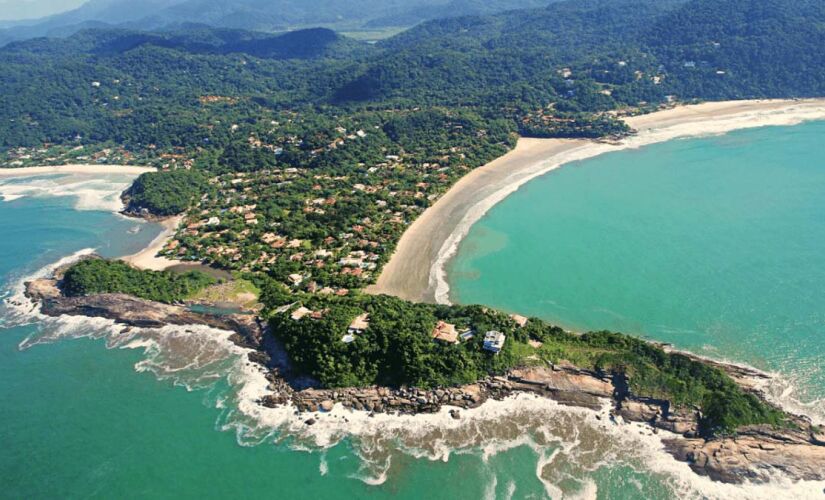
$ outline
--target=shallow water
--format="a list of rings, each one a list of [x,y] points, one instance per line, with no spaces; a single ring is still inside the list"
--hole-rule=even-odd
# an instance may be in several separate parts
[[[240,494],[327,497],[416,498],[433,484],[439,484],[433,498],[507,496],[540,498],[546,495],[546,486],[536,474],[536,463],[561,445],[553,438],[540,448],[520,430],[535,432],[537,416],[514,417],[508,427],[487,423],[487,431],[473,425],[446,433],[436,424],[408,434],[380,429],[393,426],[392,420],[366,427],[361,423],[361,435],[347,439],[348,425],[340,418],[321,423],[311,433],[301,420],[280,414],[248,416],[239,411],[246,388],[245,370],[253,370],[244,360],[244,352],[227,341],[227,333],[201,327],[167,328],[160,330],[123,329],[104,320],[69,318],[56,320],[39,317],[27,308],[11,304],[4,308],[0,333],[0,473],[4,498],[105,497],[228,497]],[[11,301],[21,302],[19,286],[25,277],[70,255],[95,251],[106,256],[130,254],[153,240],[160,228],[99,210],[78,210],[79,196],[88,196],[87,184],[49,177],[49,185],[79,185],[78,197],[25,188],[25,180],[14,179],[14,189],[28,195],[0,204],[0,260],[0,273]],[[485,456],[475,445],[495,438],[507,443],[500,453],[490,448]],[[125,179],[117,178],[99,193],[104,198],[118,191]],[[565,490],[577,491],[589,483],[566,479]],[[465,449],[464,454],[449,454],[453,447]],[[45,181],[38,177],[32,184],[43,187]],[[427,459],[450,456],[449,462]]]
[[[449,269],[452,300],[463,303],[482,303],[544,318],[575,330],[612,329],[667,342],[696,353],[743,362],[784,375],[798,389],[794,395],[815,406],[821,417],[825,390],[825,202],[825,121],[790,127],[774,127],[739,131],[717,137],[673,141],[611,154],[566,166],[530,183],[489,212],[467,235]]]

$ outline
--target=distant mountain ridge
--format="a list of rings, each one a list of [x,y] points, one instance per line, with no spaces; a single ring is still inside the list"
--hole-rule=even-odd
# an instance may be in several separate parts
[[[380,29],[388,27],[407,27],[429,19],[462,15],[488,14],[513,9],[543,6],[554,0],[287,0],[91,0],[75,10],[41,19],[7,24],[7,28],[0,30],[0,46],[12,41],[47,36],[67,36],[86,28],[101,27],[120,27],[141,30],[163,29],[183,23],[203,24],[215,27],[274,32],[319,26],[344,29]]]
[[[819,0],[571,0],[536,9],[429,21],[373,45],[322,28],[275,34],[180,24],[172,30],[149,32],[119,28],[90,30],[59,40],[42,38],[12,43],[0,50],[0,147],[63,141],[79,136],[95,140],[149,144],[193,144],[204,139],[200,128],[210,111],[202,106],[201,98],[215,95],[233,103],[231,118],[235,123],[254,119],[261,113],[306,105],[347,109],[472,108],[496,119],[514,120],[520,131],[529,136],[601,136],[615,129],[603,114],[627,107],[651,107],[671,100],[816,97],[825,95],[825,5]]]
[[[209,55],[244,54],[264,59],[297,60],[352,58],[369,51],[370,45],[343,36],[327,28],[313,28],[272,35],[264,33],[233,29],[222,29],[201,25],[185,24],[163,32],[149,32],[109,28],[85,30],[72,36],[63,44],[56,44],[47,39],[36,39],[9,43],[3,50],[9,52],[33,50],[42,54],[65,55],[83,54],[107,57],[121,55],[142,47],[154,47],[170,49],[191,54]]]

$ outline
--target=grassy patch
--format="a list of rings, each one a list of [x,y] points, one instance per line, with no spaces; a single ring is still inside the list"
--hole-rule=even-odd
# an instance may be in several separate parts
[[[213,303],[223,303],[232,304],[247,309],[258,309],[261,307],[259,303],[260,291],[252,282],[242,278],[237,277],[234,280],[218,284],[202,289],[187,298],[190,300]]]

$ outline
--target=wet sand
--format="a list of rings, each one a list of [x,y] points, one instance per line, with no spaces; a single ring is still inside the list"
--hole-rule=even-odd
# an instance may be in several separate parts
[[[720,134],[739,129],[773,125],[793,125],[804,121],[825,119],[825,99],[805,100],[760,100],[715,102],[683,106],[624,119],[638,133],[614,145],[582,139],[521,139],[512,151],[465,176],[409,227],[402,237],[390,261],[384,268],[376,284],[367,288],[367,293],[392,295],[412,301],[447,303],[449,290],[444,267],[457,250],[459,243],[473,225],[493,206],[514,192],[526,182],[568,163],[593,157],[608,152],[637,147],[678,138]]]
[[[144,173],[157,171],[154,167],[119,165],[72,164],[68,165],[56,166],[23,167],[15,168],[0,167],[0,176],[26,176],[56,174],[133,174],[138,175]]]
[[[120,259],[142,269],[161,271],[177,266],[183,266],[188,264],[182,261],[170,259],[163,257],[157,255],[174,236],[178,227],[183,219],[183,216],[171,217],[160,222],[164,229],[146,248],[135,254],[123,257]]]

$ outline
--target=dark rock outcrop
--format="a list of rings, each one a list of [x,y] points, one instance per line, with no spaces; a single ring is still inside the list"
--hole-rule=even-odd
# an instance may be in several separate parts
[[[39,279],[26,283],[26,296],[41,304],[41,313],[55,317],[63,315],[97,317],[107,318],[121,324],[144,328],[158,328],[168,325],[204,325],[215,328],[234,332],[233,341],[242,346],[257,349],[262,345],[264,328],[254,316],[241,314],[225,315],[216,315],[192,312],[182,306],[165,304],[146,300],[123,294],[105,294],[77,297],[67,297],[62,294],[55,279]]]
[[[676,407],[666,400],[639,397],[631,393],[625,375],[599,373],[567,365],[515,368],[503,376],[489,377],[467,386],[431,389],[373,387],[336,389],[300,388],[312,385],[289,377],[289,366],[274,337],[264,334],[264,326],[252,315],[213,315],[192,312],[181,306],[162,304],[120,294],[106,294],[82,297],[64,297],[58,286],[59,272],[56,278],[35,280],[26,284],[26,296],[41,304],[41,311],[49,316],[76,315],[107,318],[130,327],[158,328],[163,326],[199,324],[234,332],[233,341],[252,350],[249,359],[268,368],[269,394],[259,402],[268,408],[290,404],[303,413],[329,412],[338,404],[352,410],[374,413],[404,414],[435,413],[445,406],[451,407],[450,414],[455,419],[463,418],[459,409],[477,408],[490,399],[499,400],[518,393],[536,394],[569,406],[598,410],[610,402],[612,416],[618,420],[647,423],[656,431],[662,429],[681,436],[663,440],[667,450],[679,460],[687,462],[695,472],[718,481],[733,483],[769,481],[772,474],[778,472],[794,480],[825,480],[825,432],[815,427],[805,417],[792,417],[794,425],[783,429],[755,426],[742,429],[733,437],[706,439],[698,437],[699,412],[694,409]],[[761,397],[753,382],[768,376],[747,368],[693,357],[723,370],[745,389]],[[306,426],[317,423],[317,416],[305,419]]]
[[[796,480],[823,480],[825,476],[825,445],[815,437],[810,425],[803,421],[798,429],[789,428],[775,429],[769,426],[756,426],[739,429],[736,436],[710,440],[698,439],[669,439],[664,441],[667,450],[679,460],[687,462],[696,473],[707,476],[714,480],[730,483],[740,483],[745,479],[756,482],[765,482],[770,480],[771,473],[781,473]]]

